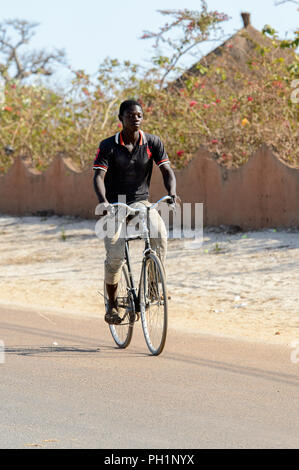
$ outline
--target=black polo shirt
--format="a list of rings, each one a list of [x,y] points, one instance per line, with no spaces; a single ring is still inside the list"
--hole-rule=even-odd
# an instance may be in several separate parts
[[[93,167],[94,170],[101,170],[107,172],[105,178],[106,198],[110,203],[117,202],[119,195],[125,195],[128,204],[139,201],[148,199],[149,195],[149,187],[154,161],[159,167],[164,164],[169,163],[169,159],[166,153],[162,142],[158,136],[139,131],[140,135],[139,140],[131,154],[124,144],[121,132],[104,140],[100,143]]]

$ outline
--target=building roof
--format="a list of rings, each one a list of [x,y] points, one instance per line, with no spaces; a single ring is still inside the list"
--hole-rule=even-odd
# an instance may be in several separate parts
[[[250,66],[249,63],[255,59],[261,57],[261,52],[257,48],[261,48],[271,53],[272,58],[282,58],[289,63],[293,63],[295,54],[293,50],[285,49],[275,46],[273,41],[251,25],[250,17],[250,13],[242,13],[243,24],[243,28],[207,55],[185,72],[181,76],[177,81],[177,85],[191,76],[202,74],[202,67],[210,68],[211,66],[225,69],[228,81],[237,71],[246,73]]]

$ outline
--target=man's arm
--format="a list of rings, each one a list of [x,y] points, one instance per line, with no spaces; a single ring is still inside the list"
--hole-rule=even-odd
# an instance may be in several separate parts
[[[101,203],[105,203],[109,204],[106,198],[106,191],[104,182],[105,178],[106,172],[102,170],[95,170],[94,178],[93,183],[94,181],[94,188],[98,198],[100,204]]]
[[[174,200],[175,203],[179,199],[176,193],[176,180],[175,175],[169,163],[165,163],[159,167],[163,177],[164,185],[168,193],[168,195],[172,196]]]

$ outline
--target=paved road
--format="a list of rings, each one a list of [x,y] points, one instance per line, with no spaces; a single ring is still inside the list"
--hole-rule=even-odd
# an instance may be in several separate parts
[[[35,312],[16,311],[0,308],[0,338],[5,344],[5,362],[0,365],[1,382],[0,393],[0,448],[36,448],[169,449],[233,448],[299,448],[299,392],[298,365],[290,361],[290,349],[200,335],[184,335],[170,330],[165,350],[160,357],[149,357],[139,325],[128,350],[117,350],[102,319],[52,315],[42,316]]]

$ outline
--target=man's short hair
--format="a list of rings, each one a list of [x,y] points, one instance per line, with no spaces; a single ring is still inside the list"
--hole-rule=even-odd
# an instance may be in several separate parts
[[[130,99],[131,100],[125,100],[125,101],[121,103],[119,110],[119,115],[122,116],[126,110],[132,107],[133,106],[139,106],[142,110],[142,107],[140,103],[138,101]]]

